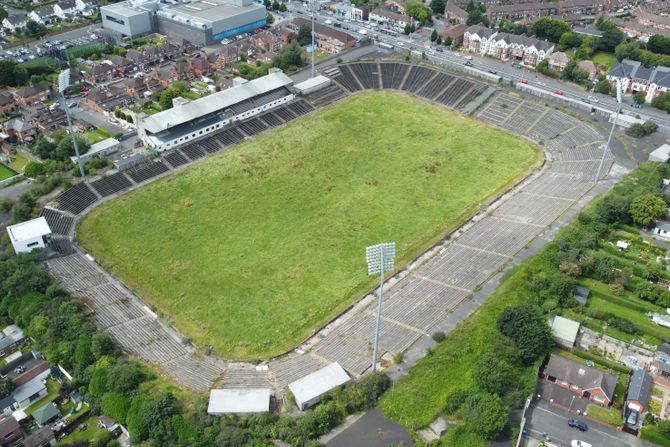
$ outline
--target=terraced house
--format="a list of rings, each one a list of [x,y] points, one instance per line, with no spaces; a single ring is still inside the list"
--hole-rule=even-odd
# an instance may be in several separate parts
[[[607,75],[607,80],[615,87],[617,79],[621,83],[622,91],[626,94],[632,94],[636,92],[642,92],[646,93],[645,100],[649,102],[662,93],[670,91],[670,67],[645,67],[638,61],[625,59],[620,62],[615,63]]]
[[[482,55],[488,55],[504,61],[513,60],[529,66],[534,66],[552,54],[554,47],[553,43],[521,35],[514,35],[489,29],[480,25],[475,25],[468,28],[464,35],[463,45],[467,51],[478,53]]]
[[[617,381],[617,377],[611,374],[603,372],[560,356],[552,354],[544,370],[544,375],[547,381],[551,382],[561,387],[569,390],[577,396],[586,398],[605,407],[609,406],[612,402]]]

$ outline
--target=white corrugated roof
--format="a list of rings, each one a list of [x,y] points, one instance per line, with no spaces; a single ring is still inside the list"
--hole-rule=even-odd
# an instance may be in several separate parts
[[[298,91],[302,91],[309,90],[315,87],[319,86],[324,85],[324,86],[330,84],[330,79],[322,75],[319,75],[308,79],[294,86]]]
[[[151,133],[157,133],[200,117],[222,110],[258,95],[283,87],[291,86],[293,80],[281,72],[274,72],[241,85],[224,90],[188,103],[144,118],[144,128]]]
[[[648,161],[665,162],[670,158],[670,147],[667,143],[662,145],[658,148],[649,154]]]
[[[37,237],[51,234],[52,233],[45,218],[43,217],[40,217],[14,225],[12,225],[6,228],[12,242],[18,242],[28,240]]]
[[[268,412],[270,403],[271,390],[266,388],[260,389],[217,389],[211,390],[207,413],[215,415],[230,413],[238,414]]]
[[[553,336],[570,342],[574,343],[576,339],[580,325],[580,323],[560,316],[555,316],[552,324],[551,329]]]
[[[345,370],[337,363],[333,363],[304,377],[288,385],[295,398],[297,404],[302,408],[303,404],[313,399],[318,397],[342,384],[347,383],[350,379]]]

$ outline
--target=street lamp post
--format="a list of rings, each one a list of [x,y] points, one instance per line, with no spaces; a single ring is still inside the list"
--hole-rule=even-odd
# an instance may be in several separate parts
[[[605,146],[603,151],[603,155],[598,168],[595,179],[596,184],[599,181],[602,169],[603,169],[606,158],[609,152],[609,148],[615,127],[616,127],[618,120],[622,107],[622,88],[621,83],[619,79],[616,80],[617,103],[617,107],[615,117]]]
[[[315,31],[314,27],[315,13],[315,6],[316,0],[312,0],[311,3],[311,26],[312,30],[311,35],[311,77],[315,77]]]
[[[396,252],[395,242],[388,242],[366,247],[366,260],[368,267],[368,274],[373,275],[380,274],[380,284],[378,301],[373,350],[372,367],[373,373],[377,368],[377,361],[378,345],[380,330],[383,293],[384,272],[394,270],[395,250]]]
[[[70,74],[70,69],[65,69],[59,73],[58,81],[61,106],[66,115],[69,132],[70,133],[75,151],[77,162],[82,179],[83,179],[85,175],[83,166],[80,157],[78,146],[73,128],[69,110],[66,104],[64,93],[69,86]]]
[[[571,412],[571,410],[575,397],[575,395],[573,395],[571,401],[568,412]]]

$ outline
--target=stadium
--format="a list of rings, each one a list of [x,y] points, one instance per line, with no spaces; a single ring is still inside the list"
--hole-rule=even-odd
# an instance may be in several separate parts
[[[478,307],[478,289],[591,189],[603,137],[590,126],[551,107],[489,88],[484,83],[431,67],[396,62],[376,61],[333,65],[321,71],[330,80],[317,89],[296,96],[298,85],[278,82],[282,96],[268,95],[274,85],[261,78],[256,93],[246,87],[239,99],[221,98],[213,109],[203,108],[163,128],[145,120],[146,137],[156,145],[174,141],[173,135],[185,135],[180,126],[197,126],[197,136],[162,148],[157,157],[141,165],[70,188],[43,212],[64,256],[47,261],[51,273],[76,296],[85,297],[94,321],[136,357],[161,367],[176,383],[199,392],[222,380],[224,388],[271,388],[277,390],[336,361],[353,377],[370,370],[374,311],[370,294],[375,282],[365,274],[364,245],[392,239],[399,243],[398,270],[385,297],[379,357],[402,353],[434,330],[445,330]],[[240,113],[224,111],[251,99],[253,115],[230,119]],[[530,140],[543,142],[543,150],[551,154],[542,171],[535,172],[544,157]],[[203,137],[213,116],[223,123]]]

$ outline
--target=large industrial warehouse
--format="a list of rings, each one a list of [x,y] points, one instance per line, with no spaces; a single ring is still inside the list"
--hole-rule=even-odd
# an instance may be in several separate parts
[[[293,84],[293,80],[277,69],[272,69],[269,74],[197,100],[181,104],[177,103],[173,108],[148,116],[141,114],[136,115],[138,135],[148,148],[160,152],[175,148],[223,129],[227,124],[237,121],[247,119],[293,100],[295,95],[287,89]]]
[[[142,1],[129,0],[102,7],[101,12],[104,27],[107,32],[120,36],[134,38],[154,32],[158,32],[174,39],[182,39],[198,45],[209,45],[220,41],[225,38],[249,31],[266,25],[267,12],[263,6],[251,0],[199,0],[181,3],[165,3],[155,0]]]

